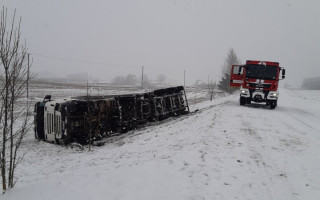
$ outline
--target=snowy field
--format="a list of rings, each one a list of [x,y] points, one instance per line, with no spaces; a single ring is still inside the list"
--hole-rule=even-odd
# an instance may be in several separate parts
[[[95,147],[89,152],[86,146],[84,151],[77,148],[66,147],[35,140],[31,131],[24,142],[22,151],[27,151],[24,161],[19,165],[16,174],[19,179],[14,189],[7,191],[5,195],[0,195],[0,199],[9,200],[104,200],[108,199],[117,200],[151,199],[156,200],[170,199],[174,200],[183,199],[191,200],[210,199],[241,199],[264,200],[301,199],[316,200],[320,199],[320,91],[286,90],[280,88],[280,97],[277,109],[271,110],[262,105],[239,106],[238,94],[227,96],[223,94],[217,94],[212,102],[205,100],[206,92],[189,91],[188,95],[191,111],[199,110],[188,115],[163,121],[117,137],[109,138],[107,143],[101,147]]]

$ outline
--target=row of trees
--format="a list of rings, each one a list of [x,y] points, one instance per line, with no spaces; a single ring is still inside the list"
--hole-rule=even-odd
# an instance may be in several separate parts
[[[320,77],[315,77],[317,78],[308,78],[304,79],[303,84],[302,82],[302,87],[303,89],[314,90],[320,90]]]
[[[0,143],[0,148],[1,152],[0,156],[1,180],[3,192],[4,193],[8,187],[14,187],[15,181],[14,174],[17,166],[23,157],[23,153],[19,153],[18,151],[21,146],[22,140],[30,128],[28,113],[29,106],[27,102],[22,105],[17,101],[25,94],[26,86],[28,82],[29,74],[29,66],[27,62],[27,51],[26,44],[21,41],[21,35],[20,30],[21,18],[16,23],[15,12],[10,24],[7,21],[7,8],[2,8],[0,15],[0,86],[0,132],[1,136]]]
[[[118,76],[113,79],[112,83],[120,85],[136,85],[141,84],[142,77],[137,78],[137,76],[133,74],[129,74],[126,76]],[[166,76],[162,74],[158,75],[155,81],[152,80],[148,78],[148,76],[144,74],[143,79],[144,84],[156,83],[162,85],[166,83],[167,79],[167,77]]]
[[[224,63],[222,67],[222,77],[217,86],[221,90],[230,93],[231,93],[238,89],[230,87],[230,80],[231,66],[234,65],[239,64],[242,62],[238,58],[234,50],[231,48],[229,51]],[[116,84],[121,85],[136,85],[141,84],[141,77],[138,79],[136,75],[132,74],[128,74],[125,78],[125,76],[118,76],[113,79],[113,83]],[[167,79],[165,75],[161,74],[162,75],[158,75],[156,80],[155,83],[160,84],[165,84],[165,83]],[[144,75],[143,80],[145,84],[149,84],[154,81],[150,80],[147,76],[148,75]],[[215,84],[211,82],[212,83],[208,83],[208,87],[212,89],[214,84],[214,88],[216,86]],[[196,85],[200,85],[199,81],[198,80],[195,84]],[[205,85],[207,84],[203,83],[201,83]]]

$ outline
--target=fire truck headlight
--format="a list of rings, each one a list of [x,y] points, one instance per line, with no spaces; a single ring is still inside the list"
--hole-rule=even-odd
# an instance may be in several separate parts
[[[249,92],[246,90],[241,90],[241,94],[247,94]]]
[[[276,93],[270,93],[270,96],[275,98],[275,96],[276,98],[278,94]]]

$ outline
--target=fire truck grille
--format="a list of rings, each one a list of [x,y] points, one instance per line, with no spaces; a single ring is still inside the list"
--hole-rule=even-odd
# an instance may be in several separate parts
[[[271,86],[271,84],[265,84],[253,83],[249,83],[249,86],[255,88],[260,88],[269,89]]]

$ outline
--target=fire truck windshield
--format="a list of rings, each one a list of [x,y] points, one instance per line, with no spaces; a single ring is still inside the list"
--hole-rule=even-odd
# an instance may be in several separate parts
[[[277,69],[279,69],[275,66],[257,65],[246,65],[246,78],[255,79],[273,80],[276,80],[277,74]]]

